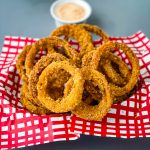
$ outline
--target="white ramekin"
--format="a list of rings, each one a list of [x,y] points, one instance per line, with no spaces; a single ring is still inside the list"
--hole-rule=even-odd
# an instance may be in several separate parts
[[[50,7],[50,13],[54,19],[57,27],[58,27],[65,24],[75,24],[82,23],[86,22],[86,21],[90,16],[92,12],[92,9],[90,5],[84,0],[56,0]],[[56,17],[55,11],[56,7],[61,4],[66,3],[66,2],[73,3],[77,4],[81,6],[85,9],[85,16],[79,20],[77,21],[68,21],[60,19],[57,15]]]

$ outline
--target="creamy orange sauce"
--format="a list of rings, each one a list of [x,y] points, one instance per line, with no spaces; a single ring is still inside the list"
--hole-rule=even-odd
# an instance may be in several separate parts
[[[85,15],[85,9],[81,6],[77,4],[73,3],[69,2],[71,3],[68,2],[68,3],[61,4],[57,6],[55,12],[56,16],[65,21],[76,21],[82,19]]]

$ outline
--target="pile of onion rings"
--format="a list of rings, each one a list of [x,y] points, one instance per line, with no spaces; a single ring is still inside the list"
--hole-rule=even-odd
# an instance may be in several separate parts
[[[137,85],[138,78],[140,70],[137,57],[129,47],[123,43],[111,42],[108,35],[100,27],[88,24],[71,24],[69,25],[64,25],[54,30],[48,37],[40,39],[32,45],[25,46],[19,55],[16,64],[18,72],[23,82],[21,88],[20,101],[25,108],[32,113],[42,115],[54,113],[65,113],[70,112],[86,120],[93,121],[100,121],[108,112],[113,103],[119,103],[126,99],[133,94],[134,89]],[[128,64],[115,54],[116,51],[122,51],[127,57],[129,64]],[[101,44],[95,47],[93,41],[93,34],[97,35],[101,40]],[[69,41],[73,41],[78,44],[78,48],[72,46]]]

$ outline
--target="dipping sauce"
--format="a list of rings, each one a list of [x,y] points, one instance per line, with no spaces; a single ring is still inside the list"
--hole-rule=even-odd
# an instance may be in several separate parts
[[[57,6],[55,10],[55,12],[56,16],[65,21],[76,21],[81,19],[85,16],[85,12],[86,13],[84,8],[81,6],[75,3],[67,2],[69,3],[64,3]]]

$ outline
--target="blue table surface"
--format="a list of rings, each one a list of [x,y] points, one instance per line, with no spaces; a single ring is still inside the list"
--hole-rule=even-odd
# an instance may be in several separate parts
[[[87,0],[91,5],[93,9],[92,15],[88,21],[88,23],[96,24],[100,26],[111,36],[127,36],[131,35],[140,30],[144,32],[147,37],[150,38],[150,0],[104,0]],[[48,36],[51,31],[56,27],[54,21],[49,13],[49,8],[54,0],[12,0],[14,1],[6,0],[0,0],[0,50],[3,45],[3,40],[6,35],[17,36],[24,36],[40,38]],[[23,148],[22,149],[28,150],[33,149],[31,150],[37,149],[36,150],[40,149],[47,150],[45,149],[54,150],[58,149],[65,150],[74,149],[83,150],[92,150],[92,149],[96,150],[100,149],[105,150],[138,150],[150,150],[150,138],[125,139],[110,138],[100,137],[87,136],[81,135],[81,139],[73,141],[69,141],[57,142],[34,146]]]

